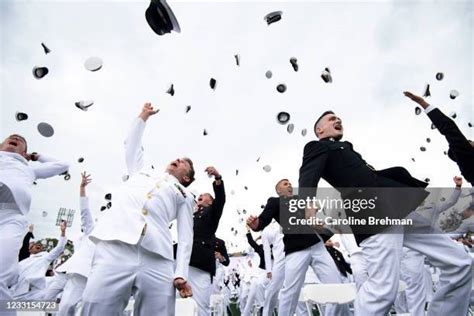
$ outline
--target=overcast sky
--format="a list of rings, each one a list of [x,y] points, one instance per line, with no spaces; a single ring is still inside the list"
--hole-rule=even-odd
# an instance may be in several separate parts
[[[78,209],[80,172],[86,170],[93,175],[93,183],[87,188],[95,217],[99,217],[104,195],[122,184],[122,175],[126,174],[123,151],[123,141],[131,122],[139,113],[144,102],[150,101],[162,111],[148,121],[143,141],[147,156],[157,169],[163,169],[175,157],[190,156],[195,163],[197,179],[191,187],[196,194],[212,190],[211,181],[204,173],[205,166],[213,165],[223,174],[228,199],[217,235],[235,244],[241,241],[245,228],[236,210],[245,209],[252,214],[259,214],[261,205],[274,194],[274,185],[280,178],[288,178],[296,187],[304,144],[316,138],[311,130],[315,120],[324,110],[333,109],[343,120],[345,136],[371,165],[379,169],[400,165],[420,179],[430,178],[432,186],[453,186],[452,177],[459,174],[457,166],[444,155],[446,143],[424,114],[414,115],[415,105],[403,96],[404,89],[421,95],[426,84],[431,83],[431,96],[428,101],[440,107],[447,114],[455,110],[457,124],[469,139],[473,136],[467,122],[473,122],[473,5],[471,1],[422,1],[252,2],[248,1],[220,2],[168,1],[181,25],[182,32],[158,36],[150,29],[144,17],[149,1],[1,1],[1,89],[0,130],[2,139],[15,131],[28,139],[30,149],[70,161],[72,179],[67,182],[61,177],[38,182],[33,191],[33,201],[29,218],[36,225],[37,238],[57,235],[56,214],[60,207]],[[289,111],[296,130],[291,134],[275,120],[279,111]],[[95,73],[84,69],[85,59],[96,55],[104,60],[103,68]],[[39,122],[49,122],[55,129],[54,137],[44,138],[36,129]],[[282,20],[269,26],[262,17],[274,10],[283,10]],[[50,73],[40,81],[32,77],[32,68],[36,65],[48,66]],[[77,109],[74,102],[91,98],[95,103],[86,113]],[[333,76],[333,83],[325,84],[319,75],[328,66]],[[29,120],[20,122],[15,121],[15,111],[28,112]],[[292,56],[298,58],[299,72],[294,72],[289,61]],[[282,95],[275,90],[279,83],[287,84],[287,91]],[[453,101],[448,97],[451,89],[459,90],[460,96]],[[76,216],[71,235],[79,233],[79,216]],[[217,80],[216,90],[210,90],[209,83],[211,76]],[[50,55],[43,54],[42,41],[51,49]],[[172,82],[175,90],[174,96],[165,93]],[[445,76],[441,82],[435,79],[436,72],[443,72]],[[233,226],[241,233],[237,238],[230,233]],[[240,68],[235,63],[234,54],[240,54]],[[264,77],[267,70],[274,72],[271,80]],[[268,174],[261,168],[268,164],[273,168]],[[303,127],[309,129],[305,138],[300,134]],[[191,105],[191,111],[185,115],[186,105]],[[78,157],[85,157],[82,165],[77,162]],[[42,217],[42,211],[48,211],[48,217]],[[428,149],[424,152],[419,151],[420,145]],[[207,137],[202,135],[204,127],[208,132]]]

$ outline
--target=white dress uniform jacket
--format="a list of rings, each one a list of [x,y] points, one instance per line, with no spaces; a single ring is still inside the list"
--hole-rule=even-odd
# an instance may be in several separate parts
[[[173,176],[167,173],[157,173],[151,168],[144,168],[144,158],[141,140],[146,123],[138,117],[133,123],[131,131],[125,143],[126,162],[130,177],[115,196],[117,197],[111,209],[107,210],[92,232],[90,238],[93,242],[113,240],[118,240],[133,245],[137,244],[144,233],[141,246],[147,250],[158,254],[173,261],[173,242],[169,227],[170,222],[177,218],[178,240],[179,245],[176,258],[175,278],[180,277],[187,279],[193,239],[193,218],[192,213],[194,201],[192,194]]]
[[[16,209],[20,210],[23,215],[26,215],[29,211],[31,203],[31,188],[35,180],[52,177],[68,170],[69,166],[67,163],[53,159],[41,154],[38,159],[39,163],[30,163],[21,155],[4,151],[0,151],[0,183],[6,186],[10,191],[16,204],[15,210]],[[7,207],[0,207],[0,209],[13,209],[9,206]]]
[[[284,259],[285,255],[284,250],[283,235],[280,227],[278,223],[273,223],[266,227],[262,232],[262,243],[264,251],[265,259],[265,266],[267,273],[272,271],[273,267],[273,263]],[[274,261],[271,258],[272,252]]]
[[[44,289],[46,286],[46,279],[45,275],[51,262],[58,258],[64,249],[67,241],[67,237],[60,237],[56,246],[49,252],[44,251],[30,256],[29,258],[22,260],[19,264],[19,277],[18,282],[15,286],[14,297],[18,297],[27,293],[31,288],[40,289]]]
[[[87,197],[80,197],[81,223],[81,227],[82,233],[74,243],[75,249],[74,253],[70,259],[63,264],[56,268],[56,272],[67,272],[68,275],[73,273],[81,275],[87,278],[90,272],[95,245],[88,237],[94,228],[94,221],[90,212],[89,201]]]

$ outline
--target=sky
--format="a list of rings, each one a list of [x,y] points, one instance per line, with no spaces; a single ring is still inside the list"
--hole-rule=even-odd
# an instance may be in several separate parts
[[[448,114],[454,111],[457,115],[455,121],[468,138],[474,137],[468,122],[473,122],[473,3],[469,1],[267,1],[263,2],[241,1],[168,1],[181,26],[181,32],[157,36],[143,17],[149,1],[19,1],[5,0],[0,3],[1,65],[0,134],[3,139],[12,133],[20,133],[28,139],[29,149],[71,162],[71,180],[66,181],[61,177],[40,181],[33,189],[33,201],[28,219],[35,224],[36,238],[57,236],[59,229],[55,226],[57,213],[60,207],[78,210],[80,174],[84,170],[92,174],[93,181],[87,188],[95,218],[100,218],[100,207],[105,204],[104,195],[120,187],[125,170],[123,142],[131,123],[145,102],[150,102],[161,111],[148,121],[143,141],[144,151],[155,168],[162,171],[171,160],[184,156],[192,157],[196,170],[196,181],[189,187],[195,193],[212,192],[212,182],[203,171],[208,166],[215,166],[224,178],[228,200],[216,235],[226,240],[231,252],[248,248],[244,241],[245,225],[240,222],[250,214],[258,215],[267,199],[275,195],[274,186],[279,179],[288,178],[296,187],[304,144],[316,138],[311,129],[315,120],[324,110],[333,109],[342,119],[345,131],[344,139],[350,141],[366,161],[378,169],[401,165],[420,179],[430,178],[430,186],[451,187],[453,175],[460,175],[457,166],[444,155],[447,145],[424,114],[415,115],[415,105],[401,94],[405,89],[421,95],[426,84],[431,84],[431,96],[427,100]],[[277,123],[276,116],[279,111],[289,112],[296,130],[290,135],[285,126]],[[103,68],[96,72],[86,71],[84,61],[93,55],[103,59]],[[36,127],[42,121],[54,126],[55,134],[48,139],[40,135]],[[268,26],[264,19],[265,14],[278,10],[283,11],[282,20]],[[32,67],[48,66],[49,74],[39,81],[32,76]],[[95,104],[86,112],[76,109],[74,102],[92,99]],[[330,68],[334,82],[326,83],[319,77],[326,66]],[[71,238],[79,235],[79,213],[70,232]],[[26,112],[30,119],[20,122],[15,120],[16,111]],[[289,63],[291,57],[297,57],[299,69],[296,73]],[[454,88],[461,94],[454,101],[448,96]],[[280,94],[275,87],[282,82],[288,90]],[[209,86],[210,77],[218,80],[214,91]],[[46,56],[41,46],[42,41],[52,50]],[[175,90],[174,96],[165,93],[172,82]],[[442,82],[434,79],[437,72],[445,73]],[[240,54],[240,67],[235,64],[234,54]],[[264,76],[269,69],[274,74],[270,80]],[[236,209],[248,211],[245,216],[239,216]],[[305,127],[309,131],[305,137],[300,134]],[[263,170],[265,165],[271,165],[270,173]],[[236,237],[230,228],[238,229]],[[192,111],[184,113],[189,104]],[[420,145],[428,149],[420,152]]]

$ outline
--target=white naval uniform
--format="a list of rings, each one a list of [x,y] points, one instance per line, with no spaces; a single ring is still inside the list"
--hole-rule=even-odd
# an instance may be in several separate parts
[[[401,270],[400,279],[406,283],[405,297],[406,299],[406,307],[412,315],[424,315],[426,298],[425,275],[424,262],[425,256],[419,252],[403,247],[402,253]],[[424,221],[427,216],[428,223],[435,224],[439,214],[443,212],[456,204],[461,194],[461,188],[457,189],[454,189],[450,197],[444,203],[435,203],[426,205],[419,208],[408,217],[415,219],[415,224],[427,230],[426,223],[424,226],[421,221]],[[394,305],[397,307],[397,300]],[[403,305],[399,307],[403,309]],[[420,215],[425,217],[423,219]]]
[[[266,270],[267,273],[272,272],[272,277],[269,284],[266,289],[264,306],[263,311],[264,316],[272,315],[274,309],[277,305],[278,301],[278,295],[280,290],[283,285],[285,268],[285,258],[283,238],[279,224],[275,223],[272,223],[265,228],[262,232],[262,242],[265,256]],[[273,260],[271,260],[271,255],[273,252]],[[269,246],[272,245],[272,248]]]
[[[49,252],[43,251],[39,253],[30,255],[31,256],[19,262],[19,275],[18,282],[14,287],[14,299],[42,299],[42,292],[46,287],[46,277],[45,275],[51,263],[58,258],[65,248],[67,241],[67,237],[60,237],[56,246]]]
[[[332,258],[326,249],[323,240],[305,249],[288,254],[285,258],[285,272],[284,285],[280,292],[279,315],[293,315],[297,307],[300,292],[304,282],[307,268],[311,267],[321,283],[342,283],[341,275]],[[342,315],[347,315],[349,310],[347,305],[327,304],[325,307],[325,316]]]
[[[81,229],[82,233],[75,243],[75,252],[67,261],[56,269],[57,273],[66,272],[67,280],[65,284],[63,294],[59,305],[58,316],[65,315],[75,315],[76,306],[81,300],[90,272],[95,245],[88,237],[94,228],[94,221],[92,217],[89,205],[89,201],[87,197],[80,197],[81,223]]]
[[[196,302],[198,307],[198,316],[205,316],[210,314],[210,298],[212,291],[211,275],[209,272],[190,266],[189,269],[189,283],[193,291],[193,298]]]
[[[255,275],[251,278],[250,283],[249,291],[244,310],[243,309],[242,315],[249,316],[251,315],[255,305],[258,309],[264,305],[265,297],[265,290],[267,285],[269,281],[266,275],[266,271],[258,267],[254,271]]]
[[[433,233],[431,223],[424,220],[416,210],[407,216],[413,219],[414,227],[406,228],[399,226],[393,226],[378,234],[371,236],[360,243],[367,266],[368,278],[360,289],[355,301],[355,315],[365,316],[380,315],[387,313],[395,300],[399,283],[402,252],[402,247],[404,246],[427,257],[433,266],[441,269],[440,285],[435,293],[427,315],[463,315],[467,313],[469,302],[468,298],[471,288],[471,258],[463,251],[462,247],[452,242],[447,235]]]
[[[363,257],[362,250],[357,244],[353,234],[344,233],[339,235],[341,242],[343,246],[346,250],[349,256],[349,262],[351,267],[352,273],[353,278],[358,290],[367,278],[367,269],[366,264]]]
[[[41,296],[43,300],[47,300],[54,301],[61,296],[64,290],[64,288],[67,282],[67,277],[65,273],[61,273],[55,272],[55,274],[54,275],[50,277],[46,277],[46,288],[42,291]]]
[[[8,288],[12,286],[17,282],[18,274],[18,254],[21,247],[23,238],[27,230],[27,221],[26,216],[29,211],[31,203],[31,188],[35,180],[47,178],[57,175],[68,170],[68,164],[53,159],[41,154],[38,158],[39,163],[30,163],[21,155],[4,151],[0,151],[0,251],[0,300],[5,300],[12,299],[14,293]]]
[[[131,295],[135,297],[134,315],[175,315],[175,290],[173,284],[174,278],[179,277],[187,280],[193,237],[193,208],[194,200],[191,193],[173,176],[169,174],[156,173],[153,168],[145,169],[141,140],[146,123],[138,117],[134,122],[125,144],[126,161],[130,177],[116,196],[112,208],[106,211],[97,224],[90,237],[96,244],[91,270],[83,296],[83,304],[82,315],[121,315],[127,304]],[[176,258],[176,268],[174,268],[173,243],[169,227],[170,222],[177,218],[178,240],[179,245]]]

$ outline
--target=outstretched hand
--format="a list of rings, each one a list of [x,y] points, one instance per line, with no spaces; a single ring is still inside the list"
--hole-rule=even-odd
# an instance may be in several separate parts
[[[408,91],[403,91],[404,95],[412,100],[418,104],[424,109],[426,109],[429,105],[422,97],[415,95],[412,93]]]
[[[86,172],[82,172],[81,174],[82,178],[80,186],[82,188],[86,187],[92,180],[90,177],[92,175],[86,175]]]
[[[148,103],[145,103],[139,116],[141,118],[146,122],[150,116],[157,114],[159,111],[159,109],[154,110],[154,109],[150,102],[146,102]]]
[[[208,176],[212,176],[219,178],[220,176],[219,172],[212,166],[210,166],[206,168],[205,171],[208,175]]]

